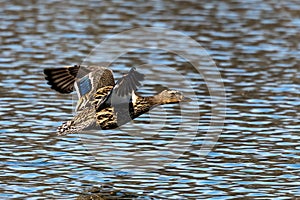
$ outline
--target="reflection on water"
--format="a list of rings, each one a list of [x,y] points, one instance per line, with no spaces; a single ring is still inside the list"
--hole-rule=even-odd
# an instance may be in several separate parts
[[[70,1],[33,2],[29,5],[18,1],[0,1],[1,18],[0,25],[1,54],[0,59],[0,119],[0,167],[1,171],[0,192],[1,199],[12,198],[25,198],[66,199],[75,198],[88,187],[110,184],[118,190],[125,190],[138,195],[157,198],[192,199],[206,198],[227,199],[231,197],[243,198],[243,197],[264,199],[278,197],[285,199],[300,196],[299,175],[299,164],[300,152],[299,145],[300,121],[299,114],[300,96],[299,37],[300,25],[298,15],[300,4],[297,0],[282,1],[260,0],[239,2],[231,0],[226,2],[172,1],[155,1],[146,3],[137,1],[111,2],[90,1],[86,2]],[[198,41],[208,52],[217,63],[226,88],[227,98],[227,113],[224,129],[215,148],[205,157],[199,157],[198,153],[203,141],[203,135],[209,126],[211,110],[210,97],[204,81],[188,64],[170,54],[145,50],[143,55],[136,53],[125,55],[115,62],[112,67],[118,77],[131,66],[144,64],[146,57],[154,60],[153,64],[164,64],[184,73],[186,77],[192,81],[192,85],[198,96],[201,117],[198,137],[194,139],[189,151],[184,153],[177,161],[161,168],[153,167],[153,171],[137,173],[133,170],[123,170],[107,164],[107,158],[103,160],[94,158],[78,135],[59,137],[55,136],[55,128],[60,122],[70,118],[72,111],[72,96],[58,94],[48,88],[42,74],[44,68],[80,63],[98,43],[115,33],[141,26],[153,26],[164,27],[180,31]],[[148,136],[133,137],[121,131],[109,131],[106,139],[110,141],[103,150],[103,155],[123,155],[142,145],[148,153],[163,145],[172,134],[172,126],[166,126],[164,133],[154,138],[155,128],[149,125]],[[134,132],[135,128],[147,125],[148,119],[159,120],[160,113],[173,117],[179,110],[174,106],[167,106],[137,120],[130,133]],[[142,88],[141,94],[155,93],[168,83],[168,72],[165,79],[158,83],[150,83]],[[150,75],[156,72],[148,68],[144,73]],[[176,124],[176,118],[170,118],[170,123]]]

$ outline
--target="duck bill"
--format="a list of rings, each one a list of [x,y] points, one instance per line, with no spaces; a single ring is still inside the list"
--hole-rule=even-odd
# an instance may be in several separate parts
[[[182,102],[191,102],[192,100],[192,99],[187,97],[183,97]]]

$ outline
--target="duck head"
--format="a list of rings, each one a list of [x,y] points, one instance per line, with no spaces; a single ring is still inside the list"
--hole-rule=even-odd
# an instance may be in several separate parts
[[[159,94],[155,96],[155,100],[159,103],[157,104],[167,104],[183,102],[187,102],[191,101],[191,99],[187,97],[184,96],[181,92],[174,90],[165,90],[159,93]]]

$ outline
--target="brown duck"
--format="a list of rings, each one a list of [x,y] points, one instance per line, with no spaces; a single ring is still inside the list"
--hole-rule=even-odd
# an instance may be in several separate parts
[[[188,98],[183,96],[179,91],[173,90],[165,90],[154,96],[143,97],[136,94],[136,90],[141,84],[140,82],[144,80],[144,75],[138,72],[133,68],[116,83],[111,70],[107,68],[96,66],[88,66],[88,67],[76,65],[60,68],[49,68],[44,70],[45,77],[52,89],[53,89],[61,93],[70,93],[75,90],[76,90],[79,99],[76,108],[76,115],[70,120],[63,123],[57,130],[57,135],[65,135],[71,133],[76,133],[88,129],[113,129],[118,127],[147,112],[157,106],[164,104],[177,103],[191,100]]]

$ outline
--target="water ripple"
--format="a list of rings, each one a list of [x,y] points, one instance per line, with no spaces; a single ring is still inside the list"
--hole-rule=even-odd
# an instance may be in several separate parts
[[[72,0],[64,2],[54,1],[28,5],[22,2],[0,0],[1,21],[0,26],[1,55],[0,60],[0,128],[0,166],[1,172],[0,199],[74,199],[89,186],[111,184],[115,188],[151,198],[192,199],[230,199],[234,198],[269,199],[291,199],[300,196],[299,178],[300,160],[299,135],[300,76],[298,63],[299,51],[299,34],[300,26],[298,15],[300,4],[295,0],[275,2],[270,0],[209,2],[187,1],[183,3],[178,1],[164,1],[148,2],[124,1],[116,2],[104,1],[98,2],[94,1],[82,2]],[[178,89],[182,88],[175,76],[170,76],[167,69],[155,65],[171,66],[186,77],[191,87],[182,92],[197,94],[193,97],[194,104],[186,105],[186,118],[176,117],[180,113],[177,106],[165,106],[141,117],[121,130],[102,132],[95,135],[56,137],[55,130],[59,124],[72,116],[72,97],[68,95],[61,95],[51,91],[43,78],[42,70],[47,67],[56,67],[73,64],[79,64],[99,42],[118,32],[141,26],[153,26],[169,28],[180,31],[198,41],[207,51],[215,61],[221,73],[227,94],[227,114],[223,131],[213,150],[205,157],[201,157],[199,153],[211,121],[211,109],[213,105],[205,81],[190,66],[183,58],[160,50],[140,49],[121,57],[111,66],[118,78],[129,67],[147,63],[154,67],[143,71],[149,80],[140,91],[143,95],[151,95],[168,86]],[[178,132],[178,139],[184,139],[197,121],[199,133],[188,143],[187,151],[181,146],[174,152],[166,147]],[[152,170],[142,173],[135,169],[136,159],[141,162],[148,158],[147,167]],[[162,167],[157,164],[179,153],[185,153],[175,161]],[[154,81],[154,74],[160,74],[161,81]],[[101,139],[103,145],[95,147],[96,143]],[[95,146],[94,151],[88,150],[88,145]],[[165,124],[161,124],[161,116],[165,116]],[[181,131],[176,127],[183,123]],[[192,108],[200,108],[196,113]],[[200,119],[194,117],[200,113]]]

